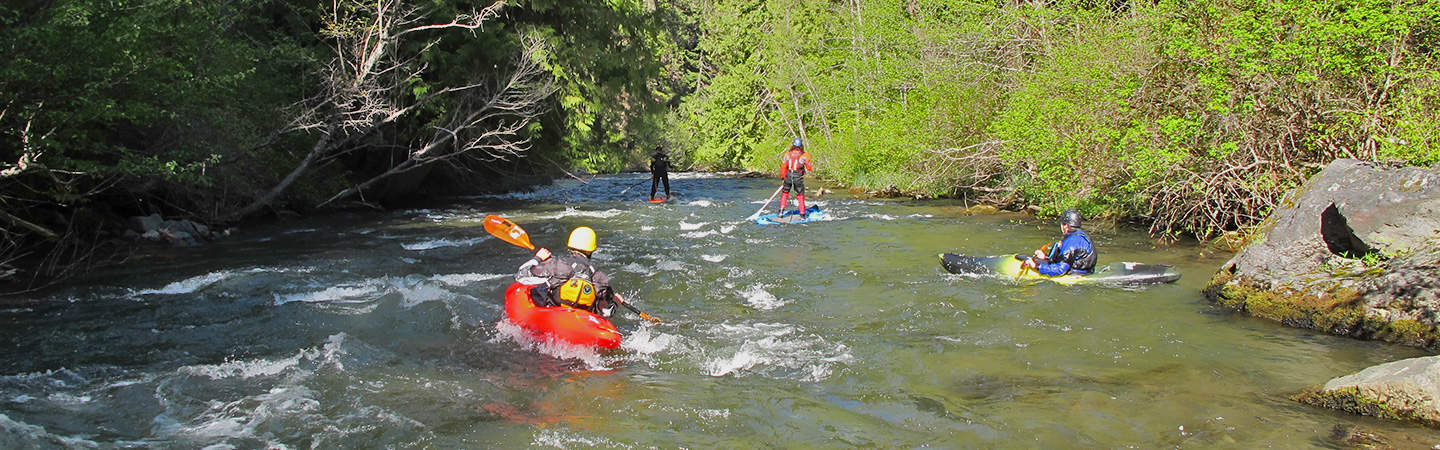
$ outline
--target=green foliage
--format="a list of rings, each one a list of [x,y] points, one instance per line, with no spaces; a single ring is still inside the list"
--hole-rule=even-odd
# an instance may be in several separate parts
[[[996,201],[1039,205],[1046,213],[1076,206],[1090,215],[1146,218],[1156,234],[1212,236],[1259,223],[1285,192],[1332,159],[1343,157],[1432,165],[1440,163],[1440,59],[1440,3],[1417,0],[1221,0],[1106,3],[1078,0],[993,6],[939,1],[886,2],[866,1],[821,5],[795,1],[699,0],[679,3],[702,13],[698,91],[674,112],[675,135],[702,166],[772,170],[774,156],[793,135],[805,136],[822,176],[873,189],[891,185],[917,193],[989,195]]]

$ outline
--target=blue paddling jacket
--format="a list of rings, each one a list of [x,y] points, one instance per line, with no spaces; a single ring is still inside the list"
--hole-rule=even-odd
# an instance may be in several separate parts
[[[1059,244],[1052,247],[1051,252],[1046,262],[1037,264],[1036,269],[1040,274],[1047,276],[1059,276],[1072,272],[1083,275],[1091,273],[1094,268],[1099,255],[1084,230],[1080,229],[1073,229],[1070,233],[1066,234]]]

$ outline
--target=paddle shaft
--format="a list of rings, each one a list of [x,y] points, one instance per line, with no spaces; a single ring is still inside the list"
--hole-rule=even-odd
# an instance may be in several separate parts
[[[765,203],[762,207],[757,210],[756,213],[752,214],[747,220],[752,220],[758,217],[768,206],[781,191],[784,187],[782,183],[782,186],[776,188],[776,190]]]
[[[624,195],[630,190],[641,185],[646,181],[653,181],[648,179],[646,180],[642,180],[628,187],[622,191],[620,195]]]
[[[644,319],[656,322],[661,322],[659,319],[649,315],[637,309],[624,300],[623,296],[618,293],[614,293],[618,303],[630,310]]]

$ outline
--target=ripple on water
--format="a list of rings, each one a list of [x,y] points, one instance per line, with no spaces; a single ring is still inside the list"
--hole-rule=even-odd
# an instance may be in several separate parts
[[[847,365],[855,360],[849,348],[841,343],[832,343],[821,336],[807,332],[795,325],[758,323],[754,324],[719,324],[704,330],[717,340],[731,344],[712,351],[716,353],[730,353],[726,356],[708,357],[702,365],[704,373],[711,376],[745,376],[749,374],[786,379],[797,379],[801,381],[822,381],[833,373],[835,365]]]
[[[184,280],[173,282],[159,289],[147,289],[134,292],[134,295],[171,294],[182,294],[195,292],[203,288],[210,286],[233,276],[236,272],[228,271],[216,271],[204,275],[188,278]]]
[[[170,374],[162,375],[154,392],[163,411],[152,420],[152,433],[158,441],[199,448],[211,445],[249,447],[264,447],[277,444],[292,434],[308,436],[316,444],[346,439],[359,423],[379,424],[399,430],[419,431],[423,425],[393,412],[358,400],[343,412],[322,408],[321,386],[335,382],[347,384],[353,381],[353,374],[366,372],[368,368],[395,361],[397,356],[339,333],[329,336],[324,344],[299,350],[295,355],[282,358],[259,358],[180,367]]]
[[[490,235],[466,239],[429,239],[418,242],[401,244],[402,248],[413,251],[418,251],[446,247],[469,247],[488,240],[492,238]]]

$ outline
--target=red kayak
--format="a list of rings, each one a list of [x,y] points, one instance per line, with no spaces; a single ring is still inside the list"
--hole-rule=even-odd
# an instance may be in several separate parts
[[[587,311],[563,306],[555,307],[537,307],[529,295],[531,286],[514,282],[507,290],[505,298],[507,316],[511,322],[538,335],[549,335],[559,340],[575,345],[606,348],[607,349],[618,347],[621,340],[621,335],[614,325],[606,319]]]

